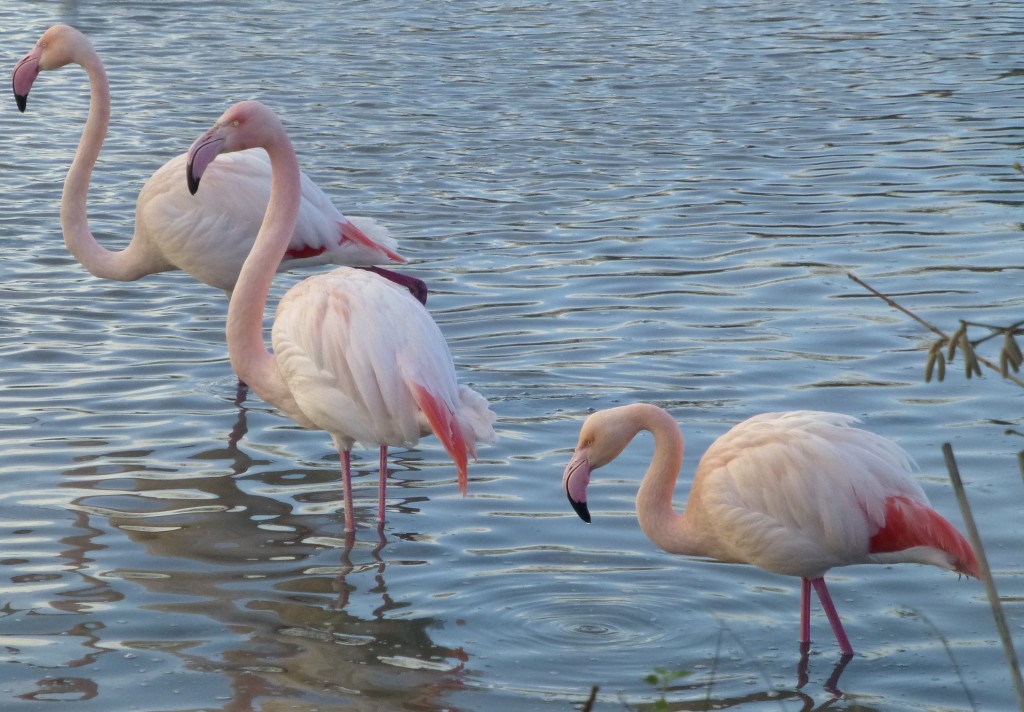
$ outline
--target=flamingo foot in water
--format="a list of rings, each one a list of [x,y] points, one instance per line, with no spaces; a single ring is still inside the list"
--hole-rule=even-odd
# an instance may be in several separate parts
[[[350,533],[356,530],[354,518],[352,489],[351,484],[351,456],[349,450],[343,450],[340,454],[342,474],[344,512],[345,522],[345,532]]]
[[[378,501],[378,530],[383,529],[385,522],[386,481],[387,477],[387,445],[380,445],[380,451]]]
[[[239,379],[236,386],[236,393],[234,401],[234,405],[241,407],[247,397],[248,387],[246,383],[240,379]]]
[[[830,676],[823,685],[823,689],[838,698],[844,695],[838,687],[839,679],[847,666],[853,658],[853,654],[843,654],[834,667]],[[810,642],[801,642],[799,646],[800,657],[797,668],[797,682],[796,689],[801,689],[809,682],[809,660]]]

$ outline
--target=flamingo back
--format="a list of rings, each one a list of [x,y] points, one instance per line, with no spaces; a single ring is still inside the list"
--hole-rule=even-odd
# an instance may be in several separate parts
[[[259,231],[270,196],[271,169],[268,156],[262,148],[223,154],[203,173],[203,189],[191,196],[184,181],[186,154],[172,158],[151,176],[139,194],[136,207],[136,235],[148,245],[155,246],[167,261],[208,285],[230,292]],[[301,173],[302,201],[293,236],[279,270],[330,263],[364,266],[390,262],[398,244],[385,227],[370,218],[346,217],[335,208],[330,199],[306,174]],[[369,238],[366,242],[345,239],[343,227],[350,222]]]
[[[688,510],[701,520],[710,555],[727,560],[747,562],[777,573],[815,578],[834,566],[872,561],[869,541],[885,525],[888,499],[896,496],[928,508],[927,496],[913,477],[916,467],[908,454],[892,441],[855,427],[853,417],[832,413],[801,411],[784,413],[766,413],[744,421],[713,443],[702,459],[695,477]]]

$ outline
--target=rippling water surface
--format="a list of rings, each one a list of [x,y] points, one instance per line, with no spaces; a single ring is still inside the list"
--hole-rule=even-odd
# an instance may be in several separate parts
[[[643,708],[661,695],[642,678],[658,667],[691,672],[665,692],[673,708],[809,709],[833,699],[824,687],[838,656],[826,622],[816,613],[808,685],[796,691],[798,582],[752,569],[664,555],[639,533],[632,500],[652,447],[643,437],[595,480],[589,527],[569,510],[559,480],[582,420],[592,409],[646,399],[668,408],[688,433],[688,472],[704,447],[733,423],[764,410],[808,408],[848,411],[910,450],[922,466],[921,482],[939,510],[961,522],[938,447],[953,443],[1018,643],[1024,641],[1021,482],[1014,455],[1021,447],[1020,389],[990,374],[966,383],[956,364],[944,383],[922,383],[929,332],[846,278],[852,271],[949,332],[961,317],[1006,324],[1020,317],[1024,177],[1012,167],[1022,156],[1024,10],[1017,3],[899,2],[477,2],[48,2],[5,4],[0,25],[8,68],[56,21],[70,22],[92,36],[112,78],[113,123],[89,196],[93,231],[109,246],[126,245],[141,182],[238,99],[259,97],[282,113],[305,168],[346,212],[373,216],[391,225],[414,272],[433,288],[430,305],[466,381],[492,400],[502,438],[472,465],[469,497],[459,496],[449,460],[433,438],[395,457],[386,530],[375,533],[375,456],[357,453],[357,537],[344,536],[336,455],[324,433],[303,431],[253,396],[240,408],[223,341],[224,296],[175,272],[125,284],[95,280],[68,255],[60,239],[58,198],[88,108],[85,74],[77,67],[40,75],[23,116],[8,96],[0,108],[0,285],[0,686],[5,710],[36,710],[57,699],[69,710],[571,710],[600,684],[597,712]],[[831,584],[858,655],[843,673],[835,709],[990,710],[1012,707],[1012,689],[982,586],[929,566],[837,569]],[[275,296],[303,275],[279,276]]]

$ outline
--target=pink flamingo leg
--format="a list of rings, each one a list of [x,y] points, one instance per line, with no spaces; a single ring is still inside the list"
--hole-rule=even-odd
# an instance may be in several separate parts
[[[838,614],[828,591],[823,577],[811,579],[810,583],[814,588],[831,625],[840,648],[843,655],[853,655],[854,651],[845,632]]]
[[[387,445],[380,445],[380,451],[378,505],[378,528],[383,528],[385,521],[385,503],[387,470]]]
[[[345,516],[345,531],[350,533],[356,530],[354,519],[352,490],[351,483],[351,472],[350,453],[347,449],[340,452],[342,471],[343,493]]]
[[[802,644],[810,644],[810,602],[811,580],[806,578],[801,578],[801,606],[800,633],[799,642]]]

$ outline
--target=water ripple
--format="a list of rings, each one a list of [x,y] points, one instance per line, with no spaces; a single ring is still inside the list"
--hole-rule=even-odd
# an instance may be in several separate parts
[[[375,534],[376,453],[355,453],[357,540],[341,531],[337,456],[325,434],[301,430],[253,396],[242,403],[224,351],[224,296],[171,272],[124,285],[92,278],[69,256],[60,239],[59,194],[87,108],[85,75],[75,67],[39,76],[26,114],[0,110],[0,238],[4,243],[0,319],[0,560],[7,698],[13,711],[56,699],[88,709],[125,707],[124,676],[144,682],[146,693],[184,708],[293,706],[407,709],[567,709],[601,683],[604,706],[651,704],[658,696],[642,678],[661,665],[694,672],[669,692],[672,703],[757,708],[792,694],[793,583],[750,570],[670,557],[655,550],[636,529],[633,497],[651,450],[644,437],[593,484],[594,524],[586,528],[567,509],[559,478],[583,417],[597,408],[645,398],[673,410],[695,454],[730,424],[757,411],[807,407],[845,410],[905,445],[923,465],[922,484],[941,512],[956,514],[937,445],[954,442],[1008,599],[1020,598],[1014,508],[1016,401],[997,378],[924,385],[920,376],[930,334],[845,278],[852,270],[951,332],[960,317],[1006,324],[1019,318],[1020,172],[1020,7],[1004,3],[771,3],[753,0],[677,5],[659,0],[625,5],[479,2],[432,5],[377,0],[346,6],[344,19],[322,3],[219,6],[197,25],[195,3],[23,3],[1,11],[12,62],[52,21],[70,21],[91,35],[108,67],[114,105],[111,129],[90,192],[92,228],[104,245],[119,249],[131,235],[133,202],[142,182],[238,99],[260,97],[282,112],[305,170],[348,212],[376,216],[393,228],[414,274],[431,284],[431,306],[463,377],[495,403],[502,440],[470,465],[470,495],[460,496],[448,458],[433,438],[393,455],[386,531]],[[836,575],[849,632],[866,652],[845,674],[849,692],[880,707],[998,709],[1010,703],[983,597],[967,583],[945,597],[941,572],[910,567]],[[302,274],[276,279],[271,302]]]

